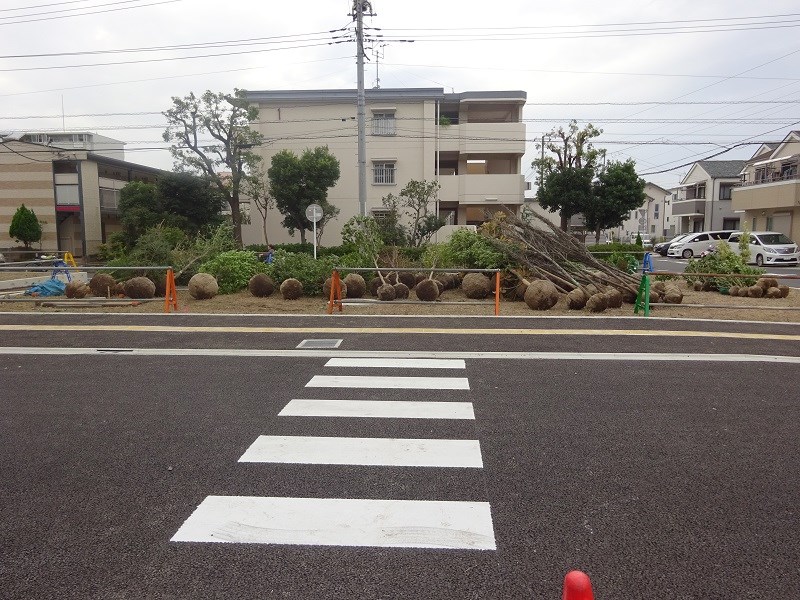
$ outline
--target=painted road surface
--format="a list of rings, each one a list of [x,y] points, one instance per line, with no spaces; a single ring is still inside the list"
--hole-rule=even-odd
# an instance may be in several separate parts
[[[598,598],[798,597],[797,499],[800,495],[798,425],[798,326],[671,323],[647,336],[641,321],[498,320],[498,326],[549,330],[549,335],[433,334],[404,333],[404,327],[441,328],[442,320],[360,320],[359,326],[385,327],[391,336],[343,332],[339,346],[325,352],[296,350],[303,337],[324,338],[328,334],[151,333],[112,328],[110,318],[62,317],[38,325],[103,324],[106,330],[89,333],[53,329],[30,332],[19,346],[19,332],[0,329],[0,433],[3,439],[0,568],[0,588],[8,598],[557,598],[565,572],[576,567],[590,574]],[[295,326],[329,325],[327,320],[296,318]],[[310,387],[314,379],[351,383],[346,386]],[[658,353],[633,352],[657,341]],[[568,333],[572,324],[598,334]],[[612,335],[613,330],[636,330],[638,335]],[[204,324],[219,327],[232,320],[216,319]],[[467,383],[448,390],[454,379]]]

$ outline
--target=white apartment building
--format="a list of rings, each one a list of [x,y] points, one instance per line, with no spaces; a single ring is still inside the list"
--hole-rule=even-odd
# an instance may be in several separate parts
[[[672,200],[672,211],[677,227],[674,233],[688,233],[704,231],[736,229],[740,228],[740,215],[735,212],[731,202],[733,189],[739,185],[741,172],[745,164],[744,160],[703,160],[695,163],[683,179],[678,187],[677,197]]]
[[[521,162],[525,149],[526,130],[521,117],[527,94],[522,91],[480,91],[446,94],[442,88],[378,89],[366,90],[366,110],[367,212],[379,216],[383,208],[382,198],[391,193],[396,196],[410,180],[439,180],[438,212],[451,227],[484,223],[486,211],[509,210],[518,212],[524,201],[524,179]],[[323,242],[327,246],[340,243],[340,227],[359,211],[356,89],[328,90],[252,91],[246,95],[259,108],[259,121],[252,124],[267,140],[259,150],[268,169],[274,154],[287,148],[299,155],[307,148],[326,146],[340,161],[341,175],[337,184],[329,190],[328,200],[342,211],[337,219],[326,227]],[[280,224],[282,216],[274,210],[269,219],[268,231],[270,242],[299,241],[299,233],[293,240]],[[245,243],[263,243],[262,224],[253,221],[242,229]]]

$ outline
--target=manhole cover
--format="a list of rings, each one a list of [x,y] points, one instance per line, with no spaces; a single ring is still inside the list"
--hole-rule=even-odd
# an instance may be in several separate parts
[[[308,339],[303,341],[295,348],[302,349],[327,349],[338,348],[343,340],[341,339]]]

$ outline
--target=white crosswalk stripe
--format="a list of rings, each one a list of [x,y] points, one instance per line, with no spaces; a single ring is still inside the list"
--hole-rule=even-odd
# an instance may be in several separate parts
[[[280,412],[278,416],[329,417],[420,419],[450,419],[475,420],[473,405],[469,402],[363,400],[292,399]]]
[[[176,542],[201,542],[338,546],[353,546],[495,550],[496,546],[489,502],[465,500],[461,501],[336,498],[257,497],[247,496],[208,496],[171,538]],[[414,438],[260,435],[238,460],[243,463],[266,463],[424,468],[482,469],[483,463],[479,440],[475,439],[425,439]],[[327,418],[360,418],[448,420],[476,420],[473,405],[459,397],[471,388],[467,377],[438,377],[313,375],[306,388],[387,390],[392,389],[451,390],[452,401],[413,401],[326,399],[292,399],[278,414],[284,417]],[[326,362],[325,368],[466,369],[464,360],[436,359],[401,359],[337,358]]]

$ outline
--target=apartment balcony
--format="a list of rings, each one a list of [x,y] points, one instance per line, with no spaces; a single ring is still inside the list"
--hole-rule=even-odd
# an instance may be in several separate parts
[[[778,179],[747,184],[732,190],[732,209],[738,211],[789,208],[800,206],[800,179],[797,174],[792,176]]]
[[[492,153],[515,154],[525,154],[525,123],[501,122],[498,123],[465,123],[447,126],[439,128],[439,149],[443,152],[458,152],[464,154],[483,154]]]
[[[705,216],[706,199],[700,200],[677,200],[672,202],[672,212],[673,216]]]
[[[483,204],[487,203],[512,205],[521,204],[524,199],[524,177],[520,174],[473,174],[471,175],[446,175],[438,177],[441,187],[439,195],[441,201],[456,201],[460,204]]]

